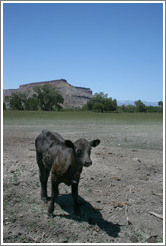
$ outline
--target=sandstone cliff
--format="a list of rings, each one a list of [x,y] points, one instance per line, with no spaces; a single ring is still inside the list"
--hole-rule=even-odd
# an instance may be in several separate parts
[[[4,90],[3,93],[4,98],[6,97],[4,96],[9,96],[14,92],[28,92],[30,96],[34,93],[34,87],[37,86],[41,86],[46,84],[50,84],[56,87],[56,89],[60,91],[64,99],[64,102],[63,107],[67,108],[72,107],[82,107],[82,105],[86,103],[88,99],[92,98],[92,92],[90,88],[79,87],[73,86],[63,79],[59,79],[61,80],[54,80],[50,81],[38,82],[20,85],[18,89],[12,89]]]

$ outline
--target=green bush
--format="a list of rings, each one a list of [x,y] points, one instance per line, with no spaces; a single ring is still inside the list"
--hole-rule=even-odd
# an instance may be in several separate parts
[[[6,104],[7,103],[3,102],[3,110],[6,110]]]
[[[25,107],[27,99],[27,95],[26,93],[16,92],[14,93],[10,96],[10,108],[14,110],[25,110]]]
[[[117,110],[118,106],[117,108],[117,103],[116,99],[112,100],[112,98],[108,98],[108,95],[103,93],[104,92],[99,92],[101,93],[95,93],[94,97],[87,102],[87,104],[83,105],[82,109],[85,110],[92,110],[98,112],[104,112],[113,111]]]
[[[59,111],[62,108],[60,104],[61,104],[65,101],[64,100],[62,96],[59,91],[57,91],[55,87],[51,85],[47,84],[43,86],[38,86],[34,88],[35,92],[37,93],[37,97],[39,101],[40,108],[44,111],[50,111],[55,109],[56,107]]]
[[[26,101],[25,108],[26,110],[35,111],[39,109],[39,101],[35,94],[33,96],[28,98]]]

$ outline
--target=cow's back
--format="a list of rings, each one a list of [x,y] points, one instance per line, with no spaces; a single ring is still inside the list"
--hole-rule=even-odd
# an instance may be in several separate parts
[[[42,153],[47,151],[50,147],[50,146],[56,144],[54,145],[58,144],[57,145],[64,143],[64,139],[57,133],[46,130],[43,130],[41,134],[39,134],[35,141],[36,150],[38,153]]]

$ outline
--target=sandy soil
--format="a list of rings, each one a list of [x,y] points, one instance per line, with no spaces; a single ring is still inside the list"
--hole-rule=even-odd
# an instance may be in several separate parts
[[[47,215],[48,204],[44,204],[40,199],[40,186],[38,174],[38,167],[36,163],[34,141],[36,137],[40,132],[39,129],[17,128],[13,129],[11,125],[4,127],[4,158],[3,171],[4,185],[3,189],[4,201],[3,206],[4,212],[3,216],[4,220],[3,239],[5,243],[142,243],[158,243],[163,241],[163,222],[162,218],[163,210],[163,172],[162,133],[156,134],[155,128],[151,130],[151,134],[142,136],[133,130],[132,137],[128,136],[123,139],[124,143],[121,145],[121,136],[117,128],[112,137],[112,144],[109,144],[108,138],[109,132],[104,129],[100,133],[101,144],[92,151],[92,156],[93,165],[88,168],[84,168],[81,177],[79,189],[80,199],[82,202],[80,216],[75,216],[73,212],[73,203],[70,192],[70,187],[63,184],[60,185],[60,195],[57,201],[54,218],[50,219]],[[78,132],[69,132],[66,127],[66,131],[57,131],[64,137],[74,140],[78,139]],[[91,140],[94,136],[95,130],[92,125],[92,135],[86,135],[86,130],[83,136]],[[140,141],[145,144],[145,148],[133,143],[136,141]],[[124,130],[131,131],[130,127],[124,127]],[[50,181],[49,179],[48,192],[50,195]]]

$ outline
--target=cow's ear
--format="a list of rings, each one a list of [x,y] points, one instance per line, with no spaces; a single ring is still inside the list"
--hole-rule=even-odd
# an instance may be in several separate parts
[[[73,145],[72,141],[68,140],[65,140],[65,145],[69,148],[75,149],[74,144]]]
[[[50,149],[53,145],[54,143],[54,142],[53,140],[49,146]]]
[[[99,145],[100,144],[100,140],[98,139],[91,141],[90,144],[91,147],[95,147]]]

